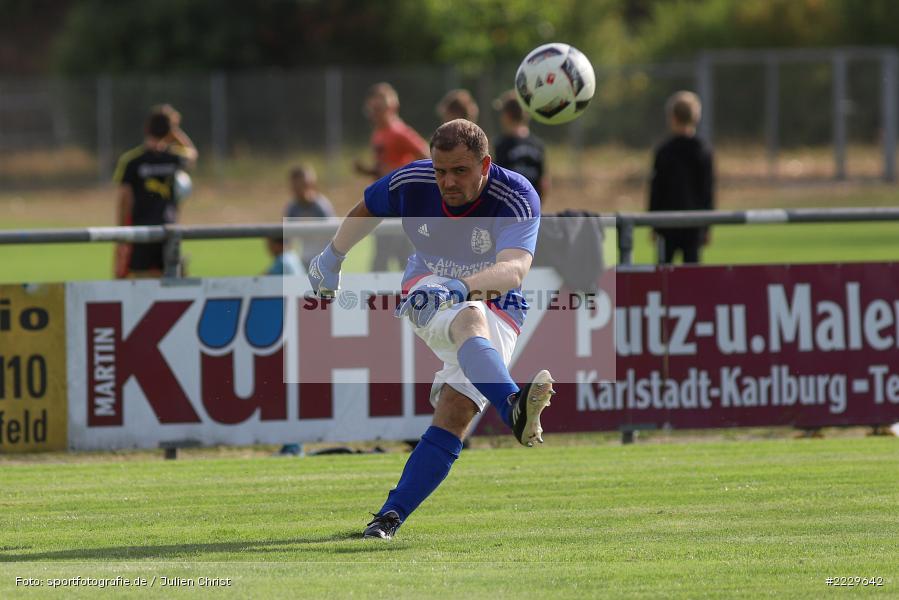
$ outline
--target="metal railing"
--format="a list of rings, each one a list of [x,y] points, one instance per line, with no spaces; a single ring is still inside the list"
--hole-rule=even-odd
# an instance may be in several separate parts
[[[299,236],[306,234],[334,234],[341,221],[338,217],[321,221],[227,225],[175,225],[26,230],[0,231],[0,244],[39,244],[105,242],[136,243],[165,243],[165,268],[163,276],[167,278],[180,278],[181,244],[183,240],[203,240],[271,237],[276,235]],[[604,227],[616,229],[620,265],[633,264],[634,229],[638,227],[696,227],[720,225],[788,224],[899,221],[899,207],[872,208],[838,208],[766,209],[735,211],[679,211],[632,213],[619,213],[599,216]],[[401,219],[386,219],[378,227],[378,231],[393,233],[402,232]]]
[[[619,262],[623,265],[631,265],[633,260],[633,231],[635,227],[697,227],[717,225],[788,224],[899,221],[899,207],[873,208],[840,208],[774,209],[763,209],[739,211],[675,211],[644,213],[618,213],[617,220]]]

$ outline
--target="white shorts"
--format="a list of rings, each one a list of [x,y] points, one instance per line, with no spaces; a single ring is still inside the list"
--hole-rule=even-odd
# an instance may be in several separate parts
[[[489,400],[466,378],[459,365],[456,346],[450,338],[449,330],[452,322],[461,310],[471,307],[481,311],[487,322],[490,342],[499,353],[504,363],[508,368],[518,336],[514,328],[493,311],[488,309],[484,302],[465,301],[438,312],[427,326],[423,328],[412,327],[415,334],[422,339],[444,364],[443,368],[435,374],[430,395],[430,403],[436,407],[442,385],[447,384],[460,393],[471,399],[482,412],[489,404]],[[410,293],[425,283],[441,283],[450,279],[434,275],[422,278],[411,288]]]

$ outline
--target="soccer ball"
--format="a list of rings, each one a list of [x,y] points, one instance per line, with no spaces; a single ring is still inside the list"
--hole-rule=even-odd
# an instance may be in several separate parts
[[[192,192],[192,180],[189,174],[183,170],[177,170],[175,174],[174,183],[174,197],[176,204],[179,204],[185,200]]]
[[[581,115],[593,96],[595,89],[595,74],[591,64],[584,54],[575,48],[563,43],[551,43],[540,46],[529,53],[523,60],[516,73],[515,88],[519,101],[537,122],[554,125],[568,122]]]

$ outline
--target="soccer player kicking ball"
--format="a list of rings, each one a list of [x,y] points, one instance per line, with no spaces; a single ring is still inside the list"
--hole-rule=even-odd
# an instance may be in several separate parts
[[[543,441],[540,414],[550,403],[553,379],[545,369],[521,388],[512,380],[507,367],[528,307],[520,288],[531,264],[540,220],[540,200],[532,185],[522,176],[491,163],[486,134],[473,122],[460,119],[447,122],[436,130],[430,142],[432,159],[415,161],[378,180],[365,190],[364,198],[345,218],[331,243],[310,263],[309,276],[314,291],[322,296],[338,290],[341,264],[347,252],[375,228],[382,217],[402,217],[403,227],[415,247],[403,276],[404,299],[397,308],[396,315],[410,320],[415,332],[445,364],[434,378],[430,399],[435,408],[433,421],[410,456],[398,483],[362,534],[365,538],[391,539],[401,524],[443,481],[463,448],[462,441],[475,416],[491,403],[523,446]]]

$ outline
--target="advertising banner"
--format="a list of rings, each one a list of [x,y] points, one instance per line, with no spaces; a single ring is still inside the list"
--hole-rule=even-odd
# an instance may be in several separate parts
[[[67,438],[65,289],[63,284],[42,284],[38,285],[0,285],[0,453],[27,452],[65,449]]]
[[[429,400],[434,373],[443,365],[413,333],[407,320],[393,316],[400,294],[383,290],[400,290],[400,274],[362,274],[343,277],[341,296],[331,302],[311,298],[305,278],[268,277],[181,281],[171,284],[150,280],[69,283],[67,308],[70,396],[70,447],[77,449],[156,447],[161,443],[196,442],[207,445],[391,439],[417,439],[428,425],[433,410]],[[551,270],[537,269],[527,279],[535,289],[558,289],[559,279]],[[559,311],[537,298],[533,318]],[[524,331],[518,351],[526,345]]]
[[[527,349],[518,361],[548,365],[558,381],[558,394],[543,422],[547,431],[614,430],[633,426],[687,428],[790,425],[802,428],[849,425],[880,425],[899,422],[899,264],[893,263],[650,268],[618,273],[613,323],[595,317],[584,322],[603,325],[589,333],[578,325],[578,344],[573,348],[564,332],[544,319],[532,333],[541,343]],[[594,353],[585,361],[579,350],[605,327],[613,327],[617,358],[614,384],[589,362],[601,358]],[[502,431],[502,426],[494,415],[482,420],[479,431]],[[530,356],[546,347],[554,349],[535,361]]]
[[[632,426],[689,428],[785,425],[804,427],[889,424],[899,419],[899,266],[891,263],[831,265],[649,268],[603,273],[598,292],[586,295],[567,292],[552,269],[533,269],[523,287],[531,308],[517,341],[509,370],[522,383],[542,368],[552,371],[558,393],[543,421],[547,432],[615,430]],[[68,283],[69,445],[74,448],[155,447],[164,442],[191,441],[207,445],[417,438],[430,422],[431,380],[442,364],[413,333],[407,321],[395,319],[399,274],[345,275],[337,300],[310,299],[306,281],[275,277],[183,281],[167,285],[158,281]],[[476,433],[506,432],[493,411],[487,410]]]
[[[297,298],[284,298],[279,276],[244,279],[186,280],[170,286],[156,280],[70,283],[68,293],[70,376],[70,445],[77,449],[100,448],[156,447],[163,442],[191,441],[207,444],[281,443],[325,439],[358,439],[388,435],[402,425],[396,422],[366,432],[367,398],[357,396],[358,389],[345,390],[334,399],[335,410],[308,410],[330,417],[300,419],[299,386],[285,383],[284,369],[286,353],[297,354],[297,338],[285,329],[285,316],[296,311]],[[306,390],[303,405],[314,405],[314,390]]]

